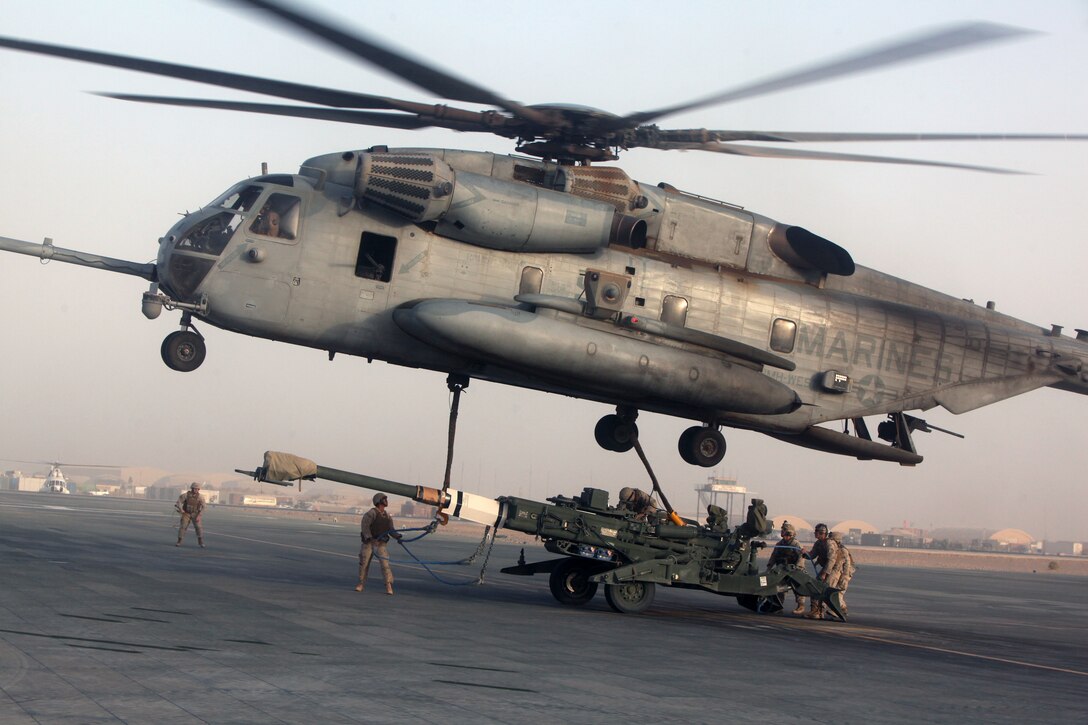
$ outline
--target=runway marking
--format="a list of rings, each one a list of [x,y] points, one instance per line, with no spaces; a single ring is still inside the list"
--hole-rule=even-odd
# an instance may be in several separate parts
[[[162,613],[175,614],[188,616],[192,616],[192,613],[173,610],[166,610],[142,607],[133,606],[132,609],[140,611],[144,611]]]
[[[447,663],[431,662],[426,663],[435,666],[463,669],[477,670],[518,674],[518,671],[514,670],[477,666]]]
[[[443,680],[433,680],[439,683],[463,686],[510,691],[536,693],[537,691],[530,689],[516,687],[488,685],[470,682]]]
[[[217,533],[216,536],[232,538],[258,543],[324,554],[351,559],[358,559],[358,554],[350,554],[279,542],[258,539],[237,535],[221,533]],[[420,571],[427,571],[424,567],[415,564],[398,561],[392,561],[399,566]],[[461,576],[470,579],[476,578],[475,575],[471,575],[454,571],[442,571],[443,575]]]
[[[123,649],[108,647],[85,645],[66,643],[68,647],[87,649],[100,650],[120,653],[139,654],[143,654],[140,651]]]
[[[993,656],[985,655],[918,643],[914,643],[858,633],[828,631],[828,633],[842,636],[868,640],[888,644],[896,645],[961,656],[1044,670],[1076,675],[1088,678],[1088,672],[1071,669],[1028,662]]]
[[[54,635],[18,630],[0,629],[0,633],[19,635],[76,642],[92,643],[96,645],[113,645],[121,647],[136,647],[144,649],[150,649],[172,651],[184,651],[191,648],[176,646],[163,646],[130,642],[62,635]],[[82,645],[69,645],[73,647]]]
[[[108,613],[102,613],[106,616],[124,619],[130,619],[158,623],[171,623],[167,620],[157,619],[146,617],[141,617],[133,615],[129,615]]]
[[[100,617],[59,613],[59,616],[80,619],[113,623],[123,623],[120,619],[107,619]]]
[[[216,533],[216,537],[231,538],[269,545],[314,552],[347,558],[357,559],[359,554],[346,554],[342,552],[337,552],[309,547],[259,539],[232,534],[220,533]]]
[[[170,514],[152,511],[100,508],[80,508],[64,506],[43,504],[22,504],[5,502],[0,504],[0,508],[29,509],[47,512],[62,512],[69,513],[78,511],[82,513],[95,513],[118,514],[146,516],[170,516],[174,518],[174,514]]]

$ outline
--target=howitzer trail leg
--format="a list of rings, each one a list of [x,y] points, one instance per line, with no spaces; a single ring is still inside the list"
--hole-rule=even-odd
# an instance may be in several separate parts
[[[841,621],[846,621],[845,609],[841,600],[841,592],[837,589],[829,588],[822,604],[824,611]]]

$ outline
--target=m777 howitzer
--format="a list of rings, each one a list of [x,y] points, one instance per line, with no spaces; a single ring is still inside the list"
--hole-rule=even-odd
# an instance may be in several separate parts
[[[545,548],[559,558],[525,564],[524,553],[518,565],[501,569],[504,573],[518,575],[548,573],[551,593],[563,605],[582,605],[591,600],[602,583],[608,605],[618,613],[644,612],[654,601],[655,585],[701,590],[734,597],[745,608],[765,614],[780,611],[785,593],[792,589],[826,603],[828,611],[843,621],[839,592],[802,569],[777,566],[761,573],[756,560],[765,543],[756,539],[771,532],[763,500],[753,499],[748,508],[746,521],[732,529],[728,527],[724,510],[710,505],[705,526],[686,519],[681,526],[670,522],[664,512],[646,513],[608,505],[608,491],[586,487],[576,498],[557,496],[541,502],[506,495],[493,499],[452,488],[442,489],[410,485],[321,466],[310,460],[278,452],[266,452],[263,466],[248,473],[262,481],[287,485],[298,479],[323,479],[406,497],[418,502],[439,507],[439,513],[488,526],[539,536]]]

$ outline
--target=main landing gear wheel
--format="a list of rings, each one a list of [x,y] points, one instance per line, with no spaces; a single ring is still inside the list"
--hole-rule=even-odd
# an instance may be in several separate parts
[[[572,558],[561,562],[550,573],[549,584],[551,592],[557,601],[565,605],[575,606],[584,604],[592,599],[598,588],[598,584],[589,580],[590,572],[589,567],[583,562]]]
[[[723,458],[726,451],[726,443],[723,435],[717,429],[706,427],[697,426],[686,429],[678,441],[678,450],[683,460],[689,464],[704,467],[715,467]]]
[[[601,418],[596,425],[594,435],[598,445],[606,450],[622,453],[628,451],[633,447],[638,431],[637,426],[633,421],[616,414],[610,414]]]
[[[193,371],[201,365],[206,355],[206,347],[203,338],[196,333],[188,330],[179,330],[172,333],[165,338],[161,346],[161,356],[166,365],[175,371],[188,372]]]
[[[636,614],[646,611],[651,605],[654,599],[655,591],[655,585],[651,582],[628,582],[617,584],[606,584],[605,591],[605,598],[610,607],[615,611],[622,614]]]

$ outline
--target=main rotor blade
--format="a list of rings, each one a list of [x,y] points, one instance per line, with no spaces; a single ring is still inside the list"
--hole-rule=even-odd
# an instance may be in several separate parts
[[[100,52],[65,46],[46,44],[0,36],[0,47],[158,75],[317,104],[348,108],[364,108],[398,110],[411,110],[405,106],[420,105],[384,97],[300,84],[133,57]]]
[[[639,125],[661,117],[689,110],[726,103],[888,66],[985,43],[999,41],[1035,33],[1028,30],[991,23],[978,22],[965,24],[886,45],[801,69],[749,85],[743,86],[689,102],[655,110],[631,114],[616,121],[615,128]]]
[[[426,90],[446,99],[498,106],[521,118],[538,124],[551,125],[550,116],[512,101],[504,99],[488,89],[458,78],[379,44],[358,34],[354,35],[341,31],[313,17],[268,0],[229,0],[237,4],[246,5],[274,16],[290,25],[303,30]]]
[[[463,131],[492,130],[477,127],[471,124],[452,122],[446,119],[354,110],[347,109],[241,102],[220,100],[110,93],[95,93],[95,95],[121,100],[153,104],[235,111],[349,123],[401,129],[416,129],[434,126]]]
[[[812,132],[747,131],[693,129],[660,129],[655,132],[660,141],[668,143],[689,143],[747,141],[761,141],[783,143],[899,141],[1016,141],[1061,140],[1065,141],[1088,140],[1088,134],[1038,134],[956,133]]]
[[[881,156],[814,151],[799,149],[786,149],[766,147],[755,147],[738,144],[709,142],[701,144],[667,143],[648,147],[666,150],[697,150],[752,157],[845,161],[925,166],[970,170],[1002,174],[1025,174],[1020,171],[993,167]]]

